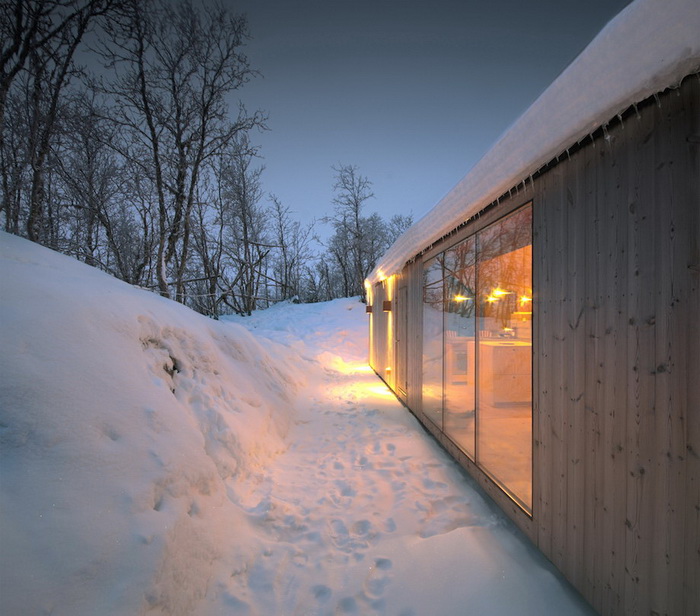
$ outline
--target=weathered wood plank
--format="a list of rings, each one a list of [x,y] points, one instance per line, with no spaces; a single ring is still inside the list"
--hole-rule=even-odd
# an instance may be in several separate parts
[[[598,579],[599,557],[596,539],[599,531],[598,517],[601,486],[598,477],[596,460],[599,444],[599,414],[601,410],[601,398],[600,394],[604,367],[602,355],[600,332],[601,328],[602,286],[600,281],[603,257],[600,243],[602,224],[600,217],[600,206],[596,189],[596,167],[598,163],[598,154],[596,149],[591,146],[584,151],[584,172],[586,176],[586,206],[589,214],[586,227],[586,253],[588,262],[592,265],[586,268],[585,276],[587,315],[585,324],[586,328],[586,362],[584,438],[584,493],[580,502],[584,512],[584,546],[582,565],[585,572],[581,589],[589,601],[595,602]]]
[[[700,377],[700,320],[697,316],[700,312],[700,79],[691,78],[685,89],[694,93],[687,97],[690,121],[690,131],[686,138],[688,146],[688,205],[687,218],[683,228],[687,229],[687,255],[680,255],[678,267],[682,268],[685,262],[688,279],[686,292],[685,333],[688,346],[685,370],[686,386],[686,430],[685,515],[683,536],[685,544],[683,585],[682,590],[684,614],[700,614],[700,516]]]
[[[567,239],[567,271],[569,307],[564,327],[569,338],[566,377],[569,384],[568,391],[566,426],[567,511],[566,538],[566,570],[574,585],[580,586],[583,580],[582,558],[584,547],[584,509],[581,501],[585,496],[585,476],[583,463],[585,452],[585,417],[586,341],[585,328],[586,306],[585,302],[586,250],[586,214],[584,188],[581,173],[573,172],[581,157],[575,153],[574,159],[567,162],[569,182],[565,183],[562,198],[568,213],[565,235]]]
[[[569,293],[567,260],[568,244],[565,240],[567,236],[568,205],[565,198],[565,188],[562,173],[563,169],[560,165],[547,175],[547,190],[552,196],[554,202],[550,207],[554,215],[551,224],[555,242],[554,257],[551,261],[552,273],[550,293],[551,319],[550,324],[556,324],[556,332],[552,337],[552,361],[550,373],[551,380],[552,402],[550,425],[550,435],[551,469],[550,480],[551,503],[553,512],[551,523],[552,547],[551,560],[560,568],[565,568],[567,529],[567,457],[567,420],[570,412],[569,405],[569,383],[567,377],[570,362],[575,361],[569,352],[568,329],[567,325],[571,299]]]
[[[538,199],[541,194],[546,194],[545,184],[543,180],[533,203],[534,228],[533,247],[533,279],[536,286],[534,290],[534,302],[536,327],[534,335],[537,363],[538,382],[533,385],[535,437],[533,444],[534,476],[534,484],[537,488],[534,493],[533,506],[533,515],[537,532],[537,542],[541,550],[550,558],[552,553],[552,523],[553,515],[551,489],[553,469],[552,464],[551,425],[553,402],[553,391],[551,387],[551,376],[553,361],[552,339],[546,334],[547,328],[545,324],[553,319],[552,311],[555,307],[551,290],[553,278],[553,261],[550,257],[554,247],[552,243],[555,237],[550,227],[550,220],[555,220],[555,211],[547,201]]]
[[[655,352],[655,299],[651,291],[655,285],[654,242],[654,205],[650,197],[653,193],[654,174],[649,172],[655,164],[649,144],[653,136],[653,123],[650,112],[642,116],[638,130],[644,138],[630,162],[633,172],[629,195],[630,219],[629,231],[630,245],[628,277],[630,285],[628,300],[628,312],[631,323],[628,350],[629,355],[627,440],[628,460],[625,579],[625,610],[631,614],[647,613],[650,595],[650,537],[653,530],[652,505],[655,479],[652,474],[651,460],[653,455],[653,406],[655,387],[652,371]]]
[[[606,367],[600,394],[602,445],[599,455],[600,465],[599,477],[602,487],[600,510],[600,530],[598,538],[600,557],[598,589],[602,614],[614,614],[620,612],[624,587],[623,564],[625,542],[624,537],[626,469],[624,454],[627,402],[626,368],[627,364],[627,205],[626,201],[628,178],[625,152],[628,148],[621,126],[610,129],[609,138],[601,143],[601,157],[606,161],[599,174],[601,215],[605,222],[603,226],[604,260],[597,266],[602,268],[601,277],[605,277],[604,305],[601,310],[603,329],[600,333],[602,337],[602,353]]]
[[[422,333],[422,263],[417,261],[406,266],[404,271],[408,289],[408,330],[407,351],[408,355],[407,374],[407,404],[411,408],[421,411],[422,369],[420,359],[422,355],[421,347]]]
[[[653,409],[654,448],[652,462],[652,477],[654,481],[653,517],[654,533],[649,538],[651,554],[650,611],[660,614],[668,614],[671,601],[669,592],[674,583],[669,577],[672,569],[671,546],[676,529],[671,526],[679,522],[674,507],[675,498],[682,498],[682,494],[674,495],[675,488],[673,479],[675,463],[674,425],[678,411],[670,388],[675,354],[681,349],[671,349],[670,338],[672,327],[674,286],[678,290],[672,265],[674,237],[675,233],[673,220],[678,196],[674,192],[671,169],[673,165],[673,142],[679,135],[665,118],[673,110],[666,106],[657,112],[657,129],[654,135],[654,160],[656,170],[654,188],[654,223],[655,237],[653,257],[657,266],[654,294],[655,304],[655,353],[652,364],[655,386]]]

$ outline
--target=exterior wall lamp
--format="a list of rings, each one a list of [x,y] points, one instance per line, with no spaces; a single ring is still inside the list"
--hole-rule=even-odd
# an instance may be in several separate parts
[[[392,301],[390,300],[384,300],[383,303],[383,311],[386,312],[390,312],[392,309]]]

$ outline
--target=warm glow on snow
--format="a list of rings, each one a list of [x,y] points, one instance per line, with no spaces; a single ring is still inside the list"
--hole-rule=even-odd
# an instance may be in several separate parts
[[[118,614],[180,613],[198,616],[249,614],[434,614],[438,616],[461,614],[466,604],[485,616],[559,614],[582,616],[588,613],[554,575],[548,563],[496,516],[455,465],[367,365],[367,318],[358,297],[307,306],[284,303],[244,318],[207,319],[176,303],[117,281],[95,269],[0,231],[0,324],[1,371],[8,386],[0,397],[4,427],[0,575],[5,613]],[[421,583],[431,570],[430,585]]]

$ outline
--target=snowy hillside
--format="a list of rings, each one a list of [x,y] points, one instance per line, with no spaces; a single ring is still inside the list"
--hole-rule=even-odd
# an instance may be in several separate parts
[[[265,348],[241,326],[218,324],[152,294],[129,287],[100,272],[15,237],[2,234],[1,250],[2,388],[0,426],[2,477],[2,613],[41,613],[90,614],[137,613],[143,606],[188,612],[202,594],[224,547],[230,547],[236,534],[247,534],[245,519],[226,480],[252,481],[269,461],[283,451],[290,418],[290,401],[303,378],[290,361],[272,361],[270,351],[283,358],[286,351],[268,342]]]
[[[130,287],[76,261],[0,232],[0,614],[113,615],[154,614],[239,614],[258,615],[373,614],[410,615],[586,613],[586,608],[545,562],[480,495],[366,366],[366,316],[356,299],[308,306],[282,305],[248,318],[214,322],[151,293]]]

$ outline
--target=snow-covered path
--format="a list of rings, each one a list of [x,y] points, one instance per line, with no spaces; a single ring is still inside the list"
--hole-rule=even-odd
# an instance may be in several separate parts
[[[421,427],[366,364],[366,318],[357,300],[339,300],[313,307],[289,305],[258,314],[243,323],[256,334],[296,348],[318,370],[308,369],[309,379],[289,437],[290,448],[267,468],[264,480],[247,494],[243,506],[266,538],[266,546],[250,568],[234,576],[235,582],[230,588],[241,614],[374,614],[411,615],[584,614],[589,611],[502,515],[475,490],[474,485]]]
[[[344,615],[419,616],[585,614],[588,610],[552,568],[476,490],[470,481],[367,367],[366,314],[355,298],[314,305],[282,304],[244,319],[215,322],[149,292],[134,288],[73,260],[0,231],[0,614],[50,614],[54,616],[329,616]]]

